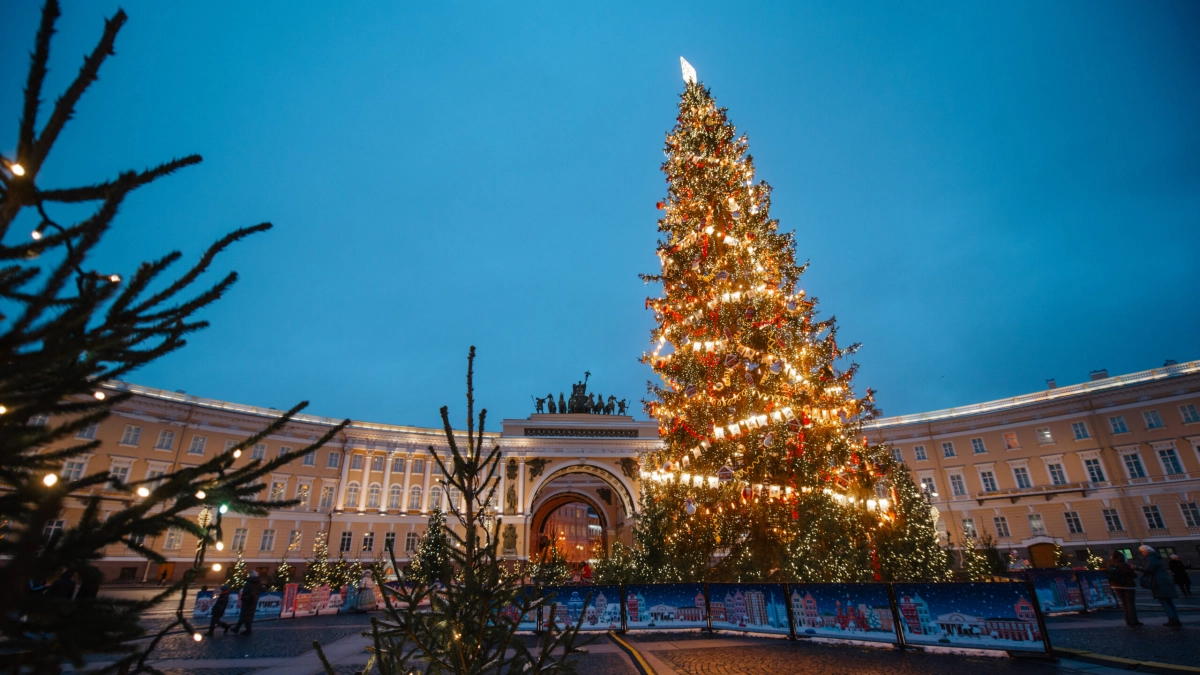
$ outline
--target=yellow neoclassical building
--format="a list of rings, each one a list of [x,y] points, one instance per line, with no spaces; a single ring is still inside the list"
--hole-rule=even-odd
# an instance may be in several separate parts
[[[1196,564],[1200,532],[1200,360],[1116,377],[1098,371],[1089,382],[976,405],[875,420],[864,431],[874,441],[886,441],[927,492],[947,542],[957,546],[965,537],[990,533],[1003,549],[1013,549],[1036,565],[1051,565],[1055,543],[1072,555],[1134,548],[1142,542],[1169,549]],[[209,560],[229,565],[240,550],[250,566],[269,572],[285,557],[298,568],[311,557],[318,535],[327,538],[331,556],[370,561],[391,544],[401,560],[414,551],[433,504],[448,510],[459,496],[443,489],[431,452],[448,452],[442,430],[356,421],[318,451],[281,468],[264,485],[264,497],[300,500],[300,505],[260,518],[225,516],[223,552],[209,552]],[[629,543],[638,508],[638,457],[659,446],[657,423],[614,413],[552,413],[507,420],[487,438],[502,448],[501,484],[496,506],[503,519],[502,548],[512,559],[524,559],[554,539],[566,515],[586,521],[594,549],[609,550],[613,542]],[[102,440],[97,453],[66,462],[60,471],[67,478],[108,469],[118,481],[142,480],[202,461],[257,432],[281,411],[209,399],[117,382],[107,386],[134,394],[107,420],[79,435]],[[107,549],[102,565],[108,579],[135,582],[177,577],[191,562],[196,542],[191,536],[173,530],[147,544],[170,560],[165,566],[150,564],[122,546]],[[294,452],[317,439],[338,420],[302,415],[243,455],[242,462]],[[126,491],[94,488],[113,511],[137,496]],[[45,534],[73,522],[89,493],[75,500]]]

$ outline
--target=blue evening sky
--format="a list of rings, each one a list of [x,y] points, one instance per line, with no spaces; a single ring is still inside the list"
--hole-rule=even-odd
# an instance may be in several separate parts
[[[674,122],[683,54],[749,139],[760,177],[774,185],[773,214],[798,234],[799,258],[813,261],[803,285],[842,324],[841,343],[861,342],[859,387],[876,387],[885,414],[917,412],[1040,390],[1049,376],[1070,384],[1105,366],[1113,375],[1199,357],[1200,134],[1200,5],[1194,2],[914,3],[399,3],[170,3],[126,0],[130,18],[116,49],[42,174],[43,186],[88,182],[194,151],[206,162],[138,193],[128,202],[96,265],[128,274],[138,262],[180,247],[189,259],[229,229],[270,219],[277,228],[239,246],[218,265],[243,275],[229,296],[204,314],[214,325],[182,350],[131,376],[133,382],[210,397],[281,408],[307,397],[315,414],[431,426],[445,403],[460,422],[466,350],[478,344],[477,395],[496,420],[530,413],[530,395],[564,391],[588,369],[600,392],[639,400],[652,373],[638,361],[653,323],[637,273],[654,271],[663,138]],[[11,155],[37,13],[35,2],[6,2],[0,9],[0,150]],[[60,91],[118,3],[70,0],[56,38],[47,98]]]

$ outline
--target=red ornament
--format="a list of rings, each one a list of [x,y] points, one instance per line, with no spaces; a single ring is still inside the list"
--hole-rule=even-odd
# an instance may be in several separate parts
[[[660,201],[656,203],[656,207],[659,211],[664,209],[664,203]]]

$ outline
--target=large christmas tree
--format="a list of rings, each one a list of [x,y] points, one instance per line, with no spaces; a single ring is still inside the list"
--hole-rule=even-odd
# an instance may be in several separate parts
[[[755,179],[746,136],[741,137],[684,61],[685,88],[676,125],[666,139],[668,197],[657,205],[665,213],[659,222],[661,273],[643,278],[662,285],[662,297],[646,300],[658,323],[652,334],[653,351],[644,355],[664,384],[651,386],[647,412],[658,419],[665,448],[644,460],[644,500],[638,534],[640,567],[662,569],[662,561],[670,561],[670,577],[685,578],[862,581],[873,579],[946,578],[946,556],[939,547],[928,510],[904,468],[894,463],[885,447],[868,445],[860,424],[875,413],[871,391],[858,398],[850,385],[857,367],[844,361],[858,346],[839,346],[834,319],[818,319],[815,300],[797,287],[805,267],[796,265],[795,233],[780,233],[770,214],[770,186]]]

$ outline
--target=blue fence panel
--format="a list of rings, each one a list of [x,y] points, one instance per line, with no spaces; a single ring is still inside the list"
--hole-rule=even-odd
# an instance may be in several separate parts
[[[895,629],[893,612],[886,584],[858,584],[813,583],[809,584],[788,584],[788,601],[791,605],[796,637],[816,637],[881,642],[895,644],[899,642]]]
[[[581,625],[581,631],[621,630],[621,587],[617,585],[577,585],[575,586],[548,586],[543,589],[545,594],[555,593],[555,597],[551,602],[555,607],[554,625],[560,629],[569,623],[573,627],[582,614],[584,619]],[[542,627],[551,626],[550,605],[543,607]]]
[[[1088,609],[1094,609],[1118,606],[1118,601],[1108,579],[1106,572],[1102,571],[1081,570],[1076,572],[1082,594]]]
[[[625,596],[623,602],[626,612],[626,627],[631,630],[640,629],[668,630],[690,628],[706,628],[708,624],[703,583],[680,583],[676,584],[631,584],[624,587]]]
[[[1034,652],[1048,652],[1028,584],[996,582],[989,583],[893,583],[904,639],[907,644]]]
[[[783,584],[709,583],[708,587],[709,601],[708,609],[712,620],[711,625],[714,630],[725,630],[790,635],[785,586]]]
[[[1080,611],[1086,609],[1075,570],[1065,569],[1026,570],[1027,579],[1033,583],[1039,606],[1043,613]]]

